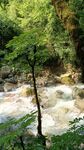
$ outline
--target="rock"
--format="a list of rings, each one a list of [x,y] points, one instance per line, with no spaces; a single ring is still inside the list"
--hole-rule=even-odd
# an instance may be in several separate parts
[[[20,92],[20,96],[25,96],[25,97],[34,95],[34,90],[31,88],[27,87],[23,87],[21,91]]]
[[[19,82],[23,82],[27,81],[27,74],[25,73],[21,73],[21,75],[19,77]]]
[[[12,90],[16,88],[17,86],[17,84],[9,83],[11,82],[6,82],[4,85],[4,91],[7,92]]]
[[[0,92],[4,92],[4,88],[3,85],[0,85]]]
[[[59,100],[62,99],[63,99],[64,92],[60,90],[58,90],[56,91],[48,96],[50,97],[48,99],[47,97],[43,103],[43,98],[42,100],[42,104],[44,108],[54,107]],[[47,98],[47,102],[46,100]]]
[[[1,77],[0,79],[0,84],[4,83],[3,82],[3,79]]]
[[[5,80],[5,81],[10,83],[17,84],[17,80],[14,78],[8,78],[6,79]]]
[[[77,87],[76,86],[73,90],[72,95],[75,100],[77,97],[80,97],[81,99],[84,98],[84,89],[81,89]]]
[[[80,99],[78,96],[78,98],[75,102],[75,106],[79,109],[80,109],[81,113],[82,112],[84,111],[84,99]]]
[[[64,92],[59,90],[57,90],[55,94],[56,94],[56,98],[63,98],[63,96]]]
[[[8,66],[3,66],[0,71],[0,77],[3,79],[7,78],[11,71],[10,67]]]
[[[61,78],[59,76],[56,76],[54,77],[55,83],[61,83]]]
[[[74,83],[73,79],[72,78],[70,73],[68,73],[60,76],[61,80],[61,83],[64,84],[69,84],[73,85]]]

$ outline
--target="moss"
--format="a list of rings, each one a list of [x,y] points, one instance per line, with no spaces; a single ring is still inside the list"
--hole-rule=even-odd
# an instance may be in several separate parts
[[[71,78],[70,76],[66,76],[61,78],[61,83],[65,84],[69,84],[73,85],[74,83],[74,82]]]

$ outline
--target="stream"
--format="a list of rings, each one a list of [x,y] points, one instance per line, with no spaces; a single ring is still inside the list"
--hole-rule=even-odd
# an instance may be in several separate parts
[[[55,135],[64,133],[69,127],[69,122],[77,117],[83,117],[84,115],[84,107],[82,110],[75,106],[76,99],[74,98],[73,97],[73,91],[74,87],[79,87],[77,88],[83,89],[84,88],[84,84],[78,84],[73,86],[63,85],[52,86],[46,87],[42,87],[38,88],[38,90],[39,96],[41,100],[40,105],[41,105],[42,119],[42,126],[43,134],[46,135],[51,135],[55,134]],[[9,117],[15,117],[17,118],[22,116],[28,113],[30,113],[37,110],[36,104],[32,102],[32,98],[35,96],[28,96],[28,97],[21,94],[21,91],[26,88],[29,87],[30,89],[30,85],[22,85],[22,86],[10,92],[0,92],[0,123],[5,121]],[[37,131],[37,121],[35,121],[30,127],[30,131],[34,134],[36,135]]]

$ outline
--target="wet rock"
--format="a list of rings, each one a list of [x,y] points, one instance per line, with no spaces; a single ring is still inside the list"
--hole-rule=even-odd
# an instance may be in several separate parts
[[[63,99],[64,93],[63,91],[59,90],[58,90],[53,93],[48,96],[50,97],[45,97],[44,101],[45,100],[43,104],[43,99],[42,100],[42,104],[44,108],[54,107],[57,103],[59,101],[61,100],[59,99]],[[47,100],[47,101],[46,102],[46,100]]]
[[[32,88],[28,87],[23,87],[20,92],[20,96],[25,96],[25,97],[34,95],[34,90]]]
[[[62,91],[58,90],[54,93],[56,94],[56,98],[63,98],[63,96],[64,92]]]
[[[48,100],[43,103],[43,108],[55,107],[54,106],[56,105],[57,101],[56,97],[53,97],[53,95],[51,95]]]
[[[82,99],[78,98],[77,100],[76,98],[75,105],[79,110],[80,108],[81,113],[82,112],[84,111],[84,99]]]
[[[12,83],[8,82],[7,81],[4,85],[4,91],[7,92],[15,89],[16,87],[17,89],[17,84]]]
[[[77,87],[76,86],[73,90],[72,95],[75,100],[77,97],[80,97],[81,99],[84,98],[84,89],[81,89]]]

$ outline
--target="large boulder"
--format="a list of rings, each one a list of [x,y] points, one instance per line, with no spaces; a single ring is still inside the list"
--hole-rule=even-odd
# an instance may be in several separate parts
[[[82,99],[84,98],[84,88],[82,89],[81,89],[77,87],[76,87],[73,89],[72,96],[74,99],[78,99],[76,98],[79,97]]]
[[[23,86],[20,92],[20,96],[24,96],[25,97],[34,95],[34,90],[32,88],[24,86],[24,88]]]
[[[17,84],[12,83],[8,82],[7,81],[4,85],[4,91],[6,92],[14,90],[16,87],[17,89]]]

